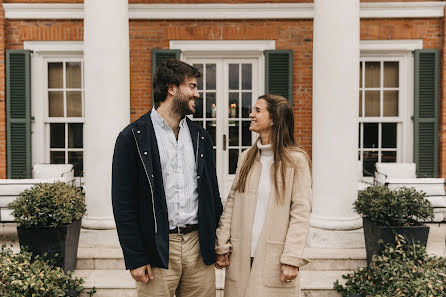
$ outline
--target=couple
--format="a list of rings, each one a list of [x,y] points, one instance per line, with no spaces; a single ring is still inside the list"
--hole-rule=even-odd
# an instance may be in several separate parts
[[[112,201],[115,220],[126,267],[136,281],[138,296],[210,297],[216,294],[214,265],[218,268],[226,267],[225,297],[262,297],[299,296],[298,276],[300,267],[309,262],[302,256],[309,227],[309,216],[311,205],[311,175],[308,157],[304,151],[298,147],[294,139],[294,120],[292,110],[285,98],[273,95],[263,95],[256,101],[251,116],[250,130],[258,133],[259,137],[255,144],[240,155],[234,181],[224,211],[220,200],[211,138],[205,130],[185,116],[195,112],[195,102],[199,97],[196,83],[201,73],[192,66],[177,60],[168,60],[158,66],[153,80],[154,94],[154,108],[121,131],[116,141],[113,159],[112,182]]]

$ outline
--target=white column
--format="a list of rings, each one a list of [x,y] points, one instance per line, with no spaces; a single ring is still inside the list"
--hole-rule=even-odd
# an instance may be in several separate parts
[[[358,247],[363,245],[362,233],[358,230],[363,225],[359,216],[352,212],[352,203],[357,198],[358,167],[358,117],[360,34],[359,0],[314,0],[313,81],[313,146],[312,150],[313,172],[313,205],[310,223],[311,227],[308,242],[311,247]]]
[[[83,227],[94,229],[110,229],[115,227],[112,211],[111,200],[111,168],[114,145],[117,135],[129,122],[130,112],[129,79],[129,34],[128,1],[120,0],[84,0],[84,58],[85,80],[85,115],[84,142],[85,150],[84,165],[87,214],[83,221]]]

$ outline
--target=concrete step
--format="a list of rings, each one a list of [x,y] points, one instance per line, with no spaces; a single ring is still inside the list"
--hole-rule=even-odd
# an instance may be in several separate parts
[[[309,258],[311,263],[301,268],[304,270],[314,270],[318,271],[335,270],[353,270],[366,265],[366,255],[364,249],[325,249],[305,248],[304,257]],[[120,248],[79,248],[78,252],[77,269],[82,270],[89,270],[93,269],[106,270],[114,270],[125,269],[122,251]]]
[[[94,297],[113,297],[117,296],[124,297],[136,297],[135,283],[128,271],[120,270],[76,270],[74,275],[85,278],[84,287],[88,290],[95,287],[97,292]],[[339,297],[340,295],[333,290],[333,283],[338,279],[342,282],[342,275],[350,272],[348,271],[301,271],[301,284],[302,296],[311,297]],[[217,297],[223,296],[224,280],[223,275],[220,270],[216,270],[216,277]],[[87,296],[85,293],[81,297]]]

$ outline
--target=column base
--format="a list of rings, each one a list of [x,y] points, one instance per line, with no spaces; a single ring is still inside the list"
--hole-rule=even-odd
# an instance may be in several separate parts
[[[115,229],[116,227],[115,222],[113,217],[93,217],[85,216],[82,220],[82,227],[87,229],[106,230],[111,229]]]
[[[308,246],[314,248],[365,248],[363,229],[349,230],[329,230],[310,227],[308,236],[307,241]]]

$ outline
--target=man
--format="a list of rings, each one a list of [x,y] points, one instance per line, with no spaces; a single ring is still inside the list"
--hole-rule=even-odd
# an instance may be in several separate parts
[[[147,296],[208,297],[216,295],[214,265],[216,258],[214,253],[215,233],[222,211],[222,206],[218,186],[211,138],[201,126],[193,122],[185,116],[195,112],[195,102],[199,97],[197,86],[197,79],[200,75],[199,71],[186,63],[176,60],[168,60],[158,66],[153,80],[154,96],[154,108],[121,131],[116,141],[113,160],[112,179],[112,194],[113,210],[120,242],[124,255],[125,265],[137,283],[138,297]]]

